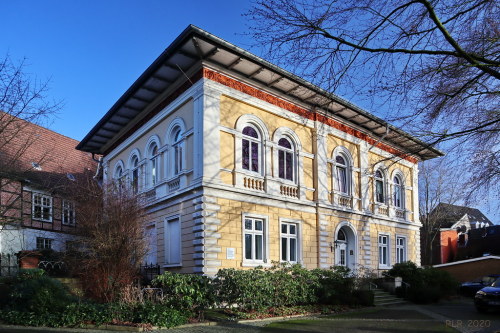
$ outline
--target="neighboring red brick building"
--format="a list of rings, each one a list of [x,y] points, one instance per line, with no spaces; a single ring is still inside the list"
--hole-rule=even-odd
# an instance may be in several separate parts
[[[91,154],[76,150],[77,141],[42,127],[9,115],[5,113],[0,114],[0,253],[15,253],[21,250],[29,250],[49,248],[60,251],[64,249],[77,222],[75,214],[75,203],[67,199],[65,194],[69,185],[84,174],[94,172],[97,163],[93,161]]]
[[[481,246],[487,244],[486,239],[494,239],[497,233],[492,231],[496,230],[496,226],[478,209],[462,206],[440,203],[430,214],[430,220],[435,222],[437,234],[432,243],[432,261],[423,260],[422,263],[426,265],[434,265],[443,264],[463,259],[480,257],[484,254],[500,254],[498,247],[494,245]],[[422,253],[428,249],[422,248]],[[422,257],[427,260],[427,254]]]

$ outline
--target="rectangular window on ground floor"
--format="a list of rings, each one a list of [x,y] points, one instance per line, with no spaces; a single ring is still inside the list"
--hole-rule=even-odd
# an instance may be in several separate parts
[[[37,237],[36,240],[36,248],[37,250],[52,249],[52,239],[40,237]]]
[[[379,260],[379,267],[389,267],[390,265],[389,242],[389,235],[385,234],[380,234],[378,237]]]
[[[266,219],[254,217],[246,216],[243,219],[243,258],[245,262],[250,263],[261,264],[267,261],[267,249],[268,245],[267,236],[267,228]]]
[[[407,261],[406,254],[406,246],[407,248],[406,241],[406,237],[401,236],[397,236],[396,239],[396,262],[398,263],[402,263]]]
[[[165,265],[181,265],[181,225],[179,217],[165,219]]]
[[[281,236],[281,261],[285,262],[296,263],[299,261],[299,225],[296,223],[285,222],[281,222],[280,226]]]

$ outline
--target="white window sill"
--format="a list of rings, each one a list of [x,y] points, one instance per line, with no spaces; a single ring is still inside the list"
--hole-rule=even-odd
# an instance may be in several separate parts
[[[243,261],[241,264],[242,267],[256,267],[260,266],[265,267],[270,267],[273,266],[269,263],[262,261],[258,262],[254,261]]]
[[[164,264],[163,267],[166,268],[182,267],[182,264],[181,263],[177,263],[175,264]]]
[[[33,220],[46,223],[51,223],[54,221],[50,220],[46,220],[38,218],[36,218],[32,217]]]

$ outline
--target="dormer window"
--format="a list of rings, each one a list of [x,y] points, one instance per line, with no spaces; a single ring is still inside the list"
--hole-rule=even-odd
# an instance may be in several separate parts
[[[41,165],[39,163],[35,162],[31,162],[32,166],[35,170],[41,171],[42,169]]]

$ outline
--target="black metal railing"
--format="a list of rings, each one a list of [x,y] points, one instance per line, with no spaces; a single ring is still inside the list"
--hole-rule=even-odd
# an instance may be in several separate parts
[[[160,265],[151,263],[149,264],[145,264],[140,266],[140,272],[143,282],[143,284],[147,285],[150,284],[153,279],[158,275],[160,275]]]

